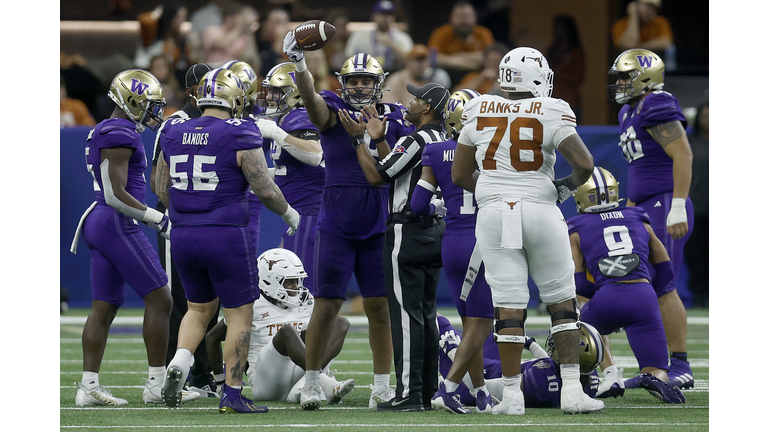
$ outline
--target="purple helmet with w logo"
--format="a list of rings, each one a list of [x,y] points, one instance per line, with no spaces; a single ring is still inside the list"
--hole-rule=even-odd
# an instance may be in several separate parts
[[[608,86],[609,99],[613,100],[619,104],[623,104],[650,91],[663,89],[664,79],[664,64],[660,57],[652,51],[643,49],[630,49],[619,55],[609,70],[609,75],[614,82]]]
[[[155,130],[162,121],[163,112],[166,102],[162,86],[158,79],[152,74],[147,71],[139,69],[130,69],[117,74],[110,84],[108,95],[128,116],[136,125],[136,130],[141,133],[150,120],[156,121],[155,127],[150,129]]]

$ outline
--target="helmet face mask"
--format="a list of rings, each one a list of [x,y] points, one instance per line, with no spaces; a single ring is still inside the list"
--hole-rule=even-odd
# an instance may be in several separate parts
[[[261,83],[257,98],[258,105],[263,108],[266,114],[272,118],[278,118],[286,114],[295,108],[302,105],[302,99],[296,82],[295,73],[295,65],[291,62],[287,62],[276,65],[270,70],[265,78]]]
[[[138,69],[130,69],[117,74],[110,84],[108,96],[134,123],[138,132],[142,132],[147,127],[147,123],[152,120],[156,122],[155,126],[149,128],[155,131],[163,120],[163,114],[166,103],[162,86],[158,79],[152,74],[144,70]]]
[[[532,48],[522,47],[509,51],[503,58],[499,66],[499,81],[501,90],[508,92],[530,92],[535,97],[550,97],[553,89],[554,72],[550,68],[546,59],[541,52]]]
[[[341,97],[355,109],[362,109],[364,106],[374,104],[380,100],[383,95],[382,86],[388,73],[385,73],[379,62],[374,57],[364,53],[358,53],[346,60],[337,76],[341,84]],[[369,86],[360,86],[361,78],[370,77],[373,83]],[[354,78],[350,83],[350,78]]]
[[[597,368],[604,358],[604,345],[600,333],[592,326],[582,321],[579,330],[579,362],[581,374],[589,374]],[[546,350],[548,354],[555,362],[560,363],[559,358],[551,333],[547,338],[546,343]]]
[[[211,106],[229,110],[231,114],[234,118],[241,118],[244,110],[244,100],[245,96],[243,83],[240,79],[233,71],[222,68],[217,68],[206,73],[200,81],[198,86],[196,98],[198,108],[202,109],[207,106]]]
[[[461,120],[463,114],[465,103],[474,98],[481,95],[476,91],[471,89],[462,89],[451,94],[446,103],[442,113],[444,121],[446,134],[455,141],[458,141],[460,132],[463,127]]]
[[[266,251],[258,257],[258,265],[259,287],[266,299],[277,306],[286,309],[300,306],[306,303],[309,297],[309,291],[303,285],[303,280],[308,276],[298,255],[286,249],[277,248]]]
[[[574,199],[579,213],[596,213],[610,210],[618,208],[621,200],[619,197],[619,183],[609,171],[601,167],[596,166],[587,182],[578,187],[574,194]]]
[[[660,57],[651,51],[643,49],[631,49],[624,52],[617,57],[609,71],[609,76],[614,82],[607,87],[610,99],[620,104],[624,104],[651,91],[662,89],[664,84],[664,64]]]

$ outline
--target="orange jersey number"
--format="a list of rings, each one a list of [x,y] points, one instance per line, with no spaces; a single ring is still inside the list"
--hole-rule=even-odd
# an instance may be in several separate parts
[[[518,117],[509,124],[510,156],[511,164],[518,172],[527,171],[537,171],[543,164],[543,156],[541,148],[543,141],[543,126],[538,119]],[[508,128],[505,117],[479,117],[477,121],[477,131],[481,131],[486,128],[495,127],[496,131],[491,140],[482,162],[484,170],[496,170],[495,154]],[[520,159],[520,150],[532,150],[534,160],[525,162]],[[520,139],[520,128],[528,128],[532,130],[532,139]]]

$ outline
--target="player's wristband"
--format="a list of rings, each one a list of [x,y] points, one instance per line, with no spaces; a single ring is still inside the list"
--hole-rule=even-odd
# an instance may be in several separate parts
[[[684,209],[686,204],[686,198],[673,198],[671,202],[671,209],[681,208]]]
[[[164,214],[155,209],[148,207],[145,211],[141,221],[146,222],[152,222],[158,225],[162,221]]]

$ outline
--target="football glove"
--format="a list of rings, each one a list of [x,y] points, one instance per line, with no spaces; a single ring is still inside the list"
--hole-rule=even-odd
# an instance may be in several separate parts
[[[285,140],[288,135],[289,134],[279,127],[275,121],[260,118],[256,118],[256,123],[261,132],[263,137],[277,141],[281,142],[285,141]]]
[[[300,221],[300,214],[294,209],[289,205],[285,213],[281,216],[285,223],[289,225],[287,232],[289,236],[293,236],[298,228]]]
[[[304,58],[304,54],[303,50],[299,49],[294,36],[293,31],[289,31],[286,35],[283,42],[283,51],[289,58],[293,63],[297,63],[301,62]]]
[[[445,216],[446,212],[446,208],[443,200],[438,198],[435,198],[430,201],[430,206],[431,204],[434,208],[433,216],[438,216],[440,217]]]
[[[569,198],[577,188],[577,186],[571,187],[573,182],[566,177],[566,178],[557,179],[552,182],[556,188],[558,195],[557,200],[557,204],[561,204]]]
[[[171,224],[168,216],[163,215],[162,220],[158,223],[151,221],[145,222],[147,226],[148,226],[156,231],[163,237],[166,239],[170,239],[170,230]]]
[[[687,223],[687,214],[685,206],[686,204],[686,199],[682,198],[673,198],[672,201],[671,206],[666,222],[666,226],[672,226],[681,223]]]

